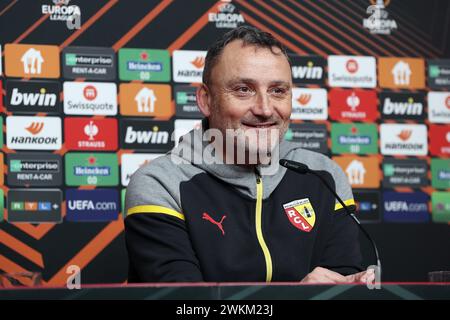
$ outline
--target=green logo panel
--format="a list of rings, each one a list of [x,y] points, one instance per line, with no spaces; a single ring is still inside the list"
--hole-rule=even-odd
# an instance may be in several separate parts
[[[130,81],[133,80],[139,80],[149,82],[169,82],[171,73],[170,60],[170,56],[168,50],[137,49],[124,48],[119,50],[119,76],[120,80]]]
[[[431,197],[432,201],[432,221],[438,223],[450,223],[450,192],[433,192]]]
[[[450,159],[435,159],[435,158],[431,160],[432,188],[442,189],[446,189],[450,188]]]
[[[122,214],[124,218],[126,217],[125,208],[125,203],[126,189],[124,189],[126,188],[122,189],[121,194],[121,198],[122,210]]]
[[[376,124],[355,124],[333,123],[331,127],[332,153],[337,154],[378,154],[378,132]]]
[[[118,186],[118,159],[117,154],[99,153],[68,153],[65,157],[65,170],[66,184],[70,186]]]

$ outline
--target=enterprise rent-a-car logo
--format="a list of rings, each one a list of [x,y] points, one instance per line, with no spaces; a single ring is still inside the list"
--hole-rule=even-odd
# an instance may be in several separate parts
[[[116,66],[115,53],[112,48],[92,47],[66,47],[62,53],[62,61],[64,78],[69,79],[83,78],[89,80],[114,80],[116,77]]]
[[[13,186],[59,186],[62,182],[62,161],[60,155],[49,153],[12,153],[7,155],[7,165],[9,169],[7,177],[8,185]]]

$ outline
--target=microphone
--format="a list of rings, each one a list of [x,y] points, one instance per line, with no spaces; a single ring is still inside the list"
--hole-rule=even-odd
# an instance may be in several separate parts
[[[323,177],[317,172],[311,169],[305,164],[290,160],[285,159],[281,159],[279,162],[280,165],[286,168],[294,171],[301,174],[312,174],[319,178],[322,182],[338,201],[341,204],[345,211],[353,220],[366,237],[371,243],[376,259],[376,264],[381,275],[381,263],[377,247],[373,239],[362,225],[354,214],[343,201],[335,191]]]

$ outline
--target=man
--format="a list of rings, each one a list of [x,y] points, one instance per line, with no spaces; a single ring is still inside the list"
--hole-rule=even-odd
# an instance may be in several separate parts
[[[198,106],[206,118],[202,125],[202,130],[194,130],[185,135],[177,148],[140,169],[133,175],[127,190],[126,203],[127,216],[125,221],[126,239],[130,263],[129,281],[156,282],[300,281],[306,283],[337,283],[367,281],[370,275],[362,271],[357,227],[317,177],[295,173],[279,166],[273,167],[282,158],[299,161],[320,172],[349,206],[354,205],[353,196],[345,175],[336,163],[323,155],[302,149],[283,138],[289,124],[292,105],[292,84],[290,63],[283,45],[270,35],[252,27],[240,27],[227,33],[208,50],[203,76],[203,83],[197,92]],[[212,142],[217,144],[212,152],[207,148]],[[214,134],[204,135],[207,129],[215,129]],[[271,166],[270,175],[261,172]],[[212,155],[213,161],[207,161],[208,155]]]

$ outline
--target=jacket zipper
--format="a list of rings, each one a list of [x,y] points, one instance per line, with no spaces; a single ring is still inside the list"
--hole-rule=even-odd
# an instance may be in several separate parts
[[[262,209],[263,187],[263,183],[261,178],[257,173],[256,182],[256,212],[255,216],[256,222],[256,230],[257,238],[263,252],[265,260],[266,266],[266,282],[270,282],[272,279],[272,261],[270,253],[263,236],[262,229]]]

